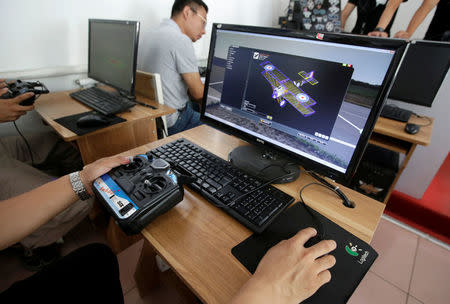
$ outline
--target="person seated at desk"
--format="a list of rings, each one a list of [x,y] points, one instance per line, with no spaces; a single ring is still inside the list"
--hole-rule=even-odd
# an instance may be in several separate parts
[[[341,26],[343,31],[347,20],[352,11],[357,7],[357,21],[351,33],[365,35],[383,37],[388,37],[398,8],[401,3],[408,0],[349,0],[342,11],[341,16],[342,24]]]
[[[79,249],[30,277],[14,284],[8,289],[0,294],[0,303],[23,303],[27,300],[40,303],[51,303],[62,302],[68,298],[70,302],[79,303],[89,302],[98,303],[123,303],[123,296],[119,278],[117,259],[107,246],[95,243]],[[269,250],[260,262],[255,273],[233,298],[232,303],[298,303],[311,296],[324,284],[331,280],[331,275],[328,269],[334,266],[335,258],[328,254],[337,247],[333,240],[324,240],[306,249],[303,245],[318,232],[312,228],[305,228],[290,239],[281,242]],[[93,195],[92,182],[98,177],[107,172],[112,168],[129,162],[129,157],[114,156],[101,159],[84,167],[78,174],[82,184],[82,190],[73,186],[68,175],[62,177],[16,197],[0,202],[0,250],[9,246],[26,236],[76,202],[80,196]],[[78,190],[76,194],[74,188]]]
[[[202,37],[205,33],[206,21],[208,9],[207,5],[202,0],[175,0],[172,9],[171,18],[163,20],[159,27],[144,39],[146,44],[142,70],[149,72],[161,74],[164,103],[178,111],[167,116],[168,133],[171,135],[201,125],[198,102],[192,102],[191,99],[198,101],[203,97],[204,85],[201,80],[194,50],[193,43]]]
[[[78,249],[56,262],[44,268],[27,279],[15,283],[9,288],[0,294],[0,303],[24,303],[28,302],[45,303],[62,303],[66,302],[75,303],[123,303],[123,296],[119,276],[118,262],[110,248],[102,244],[92,244]],[[85,187],[81,188],[73,184],[68,174],[30,191],[0,202],[0,251],[31,234],[59,214],[63,213],[81,199],[85,199],[93,194],[92,187]],[[84,167],[82,171],[75,173],[82,185],[91,185],[94,180],[114,167],[129,163],[129,158],[116,156],[99,160]],[[77,194],[74,189],[78,190]]]
[[[53,180],[55,176],[60,176],[77,169],[83,166],[79,153],[70,144],[65,142],[52,132],[40,132],[42,133],[25,134],[31,149],[27,148],[27,143],[19,136],[0,137],[0,201],[16,196]],[[20,257],[24,265],[28,270],[35,271],[59,258],[59,245],[55,243],[86,217],[92,206],[92,201],[86,202],[79,201],[63,212],[57,215],[39,229],[19,240],[20,244],[14,247],[20,249]],[[34,109],[33,105],[23,106],[18,103],[31,97],[34,93],[28,93],[9,99],[0,99],[0,124],[8,122],[14,122],[30,111]],[[5,80],[0,80],[0,96],[7,92]],[[47,170],[45,172],[37,168]]]

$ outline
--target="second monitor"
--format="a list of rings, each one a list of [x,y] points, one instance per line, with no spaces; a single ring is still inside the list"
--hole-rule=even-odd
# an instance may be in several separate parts
[[[139,33],[139,22],[135,21],[107,20],[97,19],[89,19],[89,39],[88,62],[88,77],[96,80],[111,87],[115,88],[117,92],[108,91],[95,87],[71,93],[70,96],[95,110],[103,115],[111,115],[123,112],[134,106],[134,92],[136,80],[136,69]]]
[[[113,87],[120,91],[123,95],[133,96],[134,94],[139,33],[139,22],[135,21],[105,20],[99,19],[89,19],[89,38],[88,77]]]

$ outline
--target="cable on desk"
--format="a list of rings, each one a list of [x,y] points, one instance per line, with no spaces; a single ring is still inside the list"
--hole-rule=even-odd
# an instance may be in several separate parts
[[[313,182],[306,185],[302,188],[301,188],[299,192],[300,202],[305,209],[310,215],[313,220],[316,224],[317,236],[319,236],[319,238],[324,239],[325,233],[325,229],[322,223],[318,217],[312,212],[311,211],[312,208],[307,205],[306,204],[304,200],[302,195],[304,190],[309,187],[315,185],[321,186],[326,188],[328,189],[330,188],[322,184],[315,182]]]
[[[338,186],[333,185],[312,171],[306,171],[308,174],[317,180],[324,186],[330,189],[338,195],[343,201],[343,205],[349,208],[355,208],[354,203],[350,201],[344,193],[340,190]]]
[[[426,119],[428,122],[428,123],[424,125],[418,124],[417,125],[421,127],[423,127],[431,125],[432,121],[429,117],[416,114],[417,113],[413,113],[413,115],[414,115],[418,118],[422,119]]]
[[[140,105],[146,107],[153,109],[157,109],[157,108],[151,105],[135,100],[134,101],[135,103]]]

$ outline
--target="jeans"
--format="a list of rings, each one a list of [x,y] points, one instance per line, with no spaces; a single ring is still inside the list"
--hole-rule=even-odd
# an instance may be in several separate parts
[[[200,113],[194,110],[195,106],[199,107],[191,101],[188,101],[185,108],[179,112],[178,118],[176,122],[173,126],[168,128],[169,136],[180,132],[186,130],[196,127],[202,124],[200,121]]]

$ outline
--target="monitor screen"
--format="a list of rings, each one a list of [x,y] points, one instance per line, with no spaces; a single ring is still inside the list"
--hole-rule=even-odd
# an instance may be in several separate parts
[[[297,33],[278,29],[215,24],[213,28],[202,109],[202,120],[215,127],[238,136],[247,141],[264,145],[294,157],[302,166],[341,181],[347,181],[356,168],[364,150],[387,93],[393,76],[406,43],[398,40],[378,39],[350,35],[330,34]]]
[[[137,55],[139,36],[139,22],[135,21],[101,20],[97,19],[89,19],[89,44],[88,77],[92,78],[115,88],[127,95],[133,96],[134,94]]]
[[[450,42],[426,41],[411,41],[405,54],[392,88],[389,95],[389,98],[407,102],[413,104],[431,107],[434,99],[447,73],[450,63]]]

